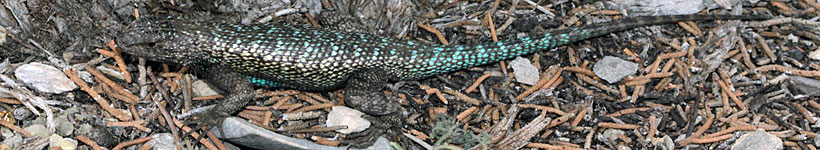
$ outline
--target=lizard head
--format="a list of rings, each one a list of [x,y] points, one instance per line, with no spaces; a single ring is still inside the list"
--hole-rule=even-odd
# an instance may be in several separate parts
[[[196,62],[195,56],[195,50],[191,48],[192,41],[186,40],[185,35],[180,33],[174,26],[176,18],[166,17],[168,18],[145,17],[132,22],[125,30],[117,32],[116,42],[119,47],[126,53],[131,55],[145,58],[153,61],[186,65],[192,63]]]

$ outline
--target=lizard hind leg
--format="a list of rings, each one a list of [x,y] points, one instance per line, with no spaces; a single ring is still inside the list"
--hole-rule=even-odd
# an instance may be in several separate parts
[[[389,77],[383,74],[386,73],[380,69],[364,69],[366,70],[361,70],[357,73],[353,74],[347,82],[347,86],[345,88],[344,95],[345,103],[353,108],[364,112],[368,114],[377,116],[389,114],[397,111],[401,108],[397,102],[391,99],[382,92],[385,83],[387,83]]]

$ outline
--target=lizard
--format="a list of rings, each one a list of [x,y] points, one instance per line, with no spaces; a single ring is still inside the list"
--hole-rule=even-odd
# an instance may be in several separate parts
[[[345,104],[368,114],[376,116],[394,113],[400,110],[398,103],[390,100],[382,91],[383,85],[390,82],[416,80],[508,59],[611,33],[643,26],[673,23],[685,21],[753,19],[764,19],[769,17],[753,15],[669,15],[632,17],[602,23],[573,27],[526,36],[472,45],[444,45],[355,32],[348,32],[315,28],[265,24],[233,24],[216,21],[185,19],[170,16],[136,20],[117,35],[116,43],[125,53],[159,62],[200,67],[199,75],[216,88],[226,92],[223,101],[210,110],[193,115],[196,119],[189,122],[200,124],[208,128],[220,124],[223,119],[235,113],[247,104],[253,97],[254,86],[314,91],[325,91],[343,88]]]

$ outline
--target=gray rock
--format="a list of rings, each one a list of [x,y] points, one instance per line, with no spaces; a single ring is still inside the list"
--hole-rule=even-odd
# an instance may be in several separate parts
[[[602,134],[597,137],[599,141],[604,141],[608,143],[610,141],[614,141],[618,140],[618,136],[625,134],[625,131],[617,129],[607,129]]]
[[[2,142],[11,147],[17,147],[22,144],[23,144],[23,140],[22,136],[18,134],[10,137],[6,137],[4,141]]]
[[[46,124],[46,117],[44,116],[34,116],[37,117],[31,120],[28,120],[24,121],[25,126],[26,125],[37,124]]]
[[[95,82],[93,78],[93,76],[90,72],[83,70],[84,71],[79,71],[78,74],[81,79],[86,82],[93,83]]]
[[[820,145],[820,136],[815,136],[812,140],[815,146],[816,145]]]
[[[51,149],[54,147],[58,147],[63,150],[72,150],[76,149],[77,145],[77,141],[71,140],[70,140],[67,138],[63,138],[63,137],[56,134],[52,134],[49,138],[49,148]]]
[[[820,96],[820,80],[798,76],[789,76],[790,82],[790,84],[803,94],[810,96]]]
[[[78,130],[77,129],[78,134],[86,135],[88,133],[92,131],[90,130],[94,127],[92,126],[91,125],[87,123],[82,123],[84,124],[81,124]]]
[[[6,42],[6,34],[7,32],[5,28],[1,26],[0,27],[0,44],[2,44]]]
[[[66,115],[61,115],[56,118],[57,125],[57,133],[61,136],[70,136],[74,131],[74,124],[70,121],[68,119]]]
[[[0,135],[3,136],[4,140],[5,138],[9,138],[15,135],[14,132],[13,132],[8,128],[0,128]]]
[[[615,147],[618,149],[616,150],[633,150],[629,147],[631,146],[623,145],[619,145]]]
[[[372,146],[365,149],[366,150],[391,150],[394,148],[390,146],[390,141],[389,141],[384,137],[379,137],[376,142]]]
[[[152,139],[146,143],[153,145],[152,150],[175,150],[176,147],[174,143],[173,135],[170,133],[159,133],[151,135]]]
[[[516,79],[516,81],[522,83],[530,85],[535,85],[539,79],[539,71],[537,67],[533,66],[529,60],[525,58],[521,57],[517,57],[517,58],[513,60],[510,64],[514,72],[514,75]]]
[[[29,132],[36,136],[38,136],[45,137],[49,135],[48,130],[44,125],[40,124],[35,124],[24,128],[24,130],[28,131]]]
[[[193,96],[204,96],[217,95],[218,93],[214,90],[206,83],[202,80],[197,80],[192,84],[193,94]]]
[[[674,150],[675,148],[675,144],[673,140],[668,135],[664,135],[663,140],[663,145],[661,146],[661,150]]]
[[[5,73],[10,63],[8,59],[9,58],[5,58],[1,63],[0,61],[0,73]],[[1,25],[0,27],[0,34],[2,34],[6,33],[3,27]],[[4,35],[0,35],[0,44],[2,44],[4,39],[3,40]]]
[[[371,122],[361,117],[364,113],[354,109],[344,106],[333,106],[327,117],[326,126],[333,126],[344,125],[348,127],[345,129],[340,129],[335,131],[345,134],[349,134],[355,132],[359,132],[363,131],[368,128],[371,124]]]
[[[270,131],[252,124],[242,119],[234,117],[229,117],[224,120],[220,131],[217,127],[211,130],[213,132],[220,138],[232,143],[250,148],[259,149],[278,149],[301,150],[315,149],[330,150],[340,150],[349,149],[346,147],[335,147],[316,144],[308,140],[293,138]],[[375,144],[367,149],[387,149],[390,147],[388,142],[384,137],[380,137]]]
[[[14,108],[13,113],[14,113],[14,117],[19,120],[25,120],[34,115],[33,112],[32,112],[25,107],[17,107],[19,108]]]
[[[63,92],[70,91],[79,87],[73,83],[63,72],[56,68],[52,66],[43,64],[36,62],[31,62],[33,63],[26,64],[19,67],[15,70],[15,77],[25,83],[32,88],[37,90],[41,92],[58,94]]]
[[[94,118],[93,117],[93,116],[85,114],[75,114],[74,117],[75,121],[87,121]]]
[[[79,108],[78,110],[77,106],[74,106],[70,107],[64,110],[63,113],[64,114],[71,115],[79,112]]]
[[[759,129],[754,132],[749,132],[739,137],[737,141],[732,145],[731,150],[780,150],[784,148],[782,140],[776,136],[768,133],[765,130]]]
[[[632,75],[636,73],[638,68],[638,64],[618,58],[619,57],[606,56],[601,60],[596,63],[593,68],[595,75],[605,80],[610,83],[615,83],[627,76]]]
[[[62,149],[63,150],[73,150],[77,148],[78,144],[79,144],[77,140],[70,138],[63,138],[63,139],[59,144],[59,145]]]

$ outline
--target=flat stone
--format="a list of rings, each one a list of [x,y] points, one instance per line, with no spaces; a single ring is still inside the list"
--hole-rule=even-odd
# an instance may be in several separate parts
[[[768,133],[761,129],[757,129],[759,130],[753,132],[749,132],[739,137],[732,146],[730,150],[780,150],[784,148],[782,140],[776,136]]]
[[[606,56],[596,63],[593,68],[595,75],[605,80],[610,83],[615,83],[627,76],[632,75],[636,73],[638,69],[638,64],[636,63],[624,60],[617,57]]]
[[[804,94],[810,96],[820,96],[820,80],[798,76],[789,76],[790,81],[789,83],[802,94]]]
[[[64,73],[55,67],[48,65],[43,64],[36,62],[31,62],[33,63],[26,64],[19,67],[15,70],[15,77],[28,85],[28,86],[41,92],[58,94],[76,89],[77,87]]]
[[[229,117],[224,120],[222,126],[210,130],[215,133],[218,137],[234,144],[241,145],[249,148],[258,149],[279,149],[302,150],[322,149],[323,150],[338,150],[353,149],[355,148],[341,147],[336,147],[317,144],[308,140],[293,138],[270,131],[252,124],[245,120],[234,117]],[[380,137],[373,146],[366,148],[369,149],[386,149],[390,147],[388,142],[384,137]],[[223,130],[219,130],[220,127]]]
[[[328,126],[335,126],[344,125],[348,128],[344,129],[335,130],[340,133],[347,134],[364,131],[366,129],[371,125],[371,122],[361,117],[364,113],[354,109],[344,106],[333,106],[327,117],[326,124]]]
[[[533,65],[532,65],[530,60],[522,57],[517,57],[517,58],[513,60],[510,64],[513,70],[513,72],[517,82],[523,83],[529,85],[535,85],[539,79],[539,72],[538,68]]]

